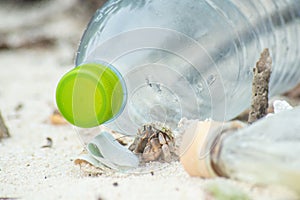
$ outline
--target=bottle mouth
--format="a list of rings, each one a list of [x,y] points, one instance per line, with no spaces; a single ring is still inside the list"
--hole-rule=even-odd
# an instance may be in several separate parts
[[[121,75],[115,68],[108,64],[90,63],[86,63],[74,68],[63,76],[58,84],[56,92],[56,100],[58,108],[61,113],[67,121],[76,126],[84,128],[91,128],[108,122],[116,118],[124,109],[127,98],[125,84]]]

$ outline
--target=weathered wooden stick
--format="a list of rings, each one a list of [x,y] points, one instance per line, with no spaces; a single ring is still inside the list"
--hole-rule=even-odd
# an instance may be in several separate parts
[[[268,103],[269,83],[271,72],[272,59],[271,58],[269,52],[268,48],[264,49],[259,60],[256,64],[256,66],[253,70],[254,76],[253,75],[252,90],[252,100],[250,112],[249,111],[248,123],[252,123],[259,119],[263,117],[267,114]]]
[[[6,126],[2,117],[1,112],[0,113],[0,140],[5,137],[9,137],[10,136],[7,126]]]

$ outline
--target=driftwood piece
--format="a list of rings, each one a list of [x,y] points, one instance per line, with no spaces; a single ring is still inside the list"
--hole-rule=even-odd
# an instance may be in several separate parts
[[[0,111],[0,140],[3,138],[8,137],[10,136],[7,126],[6,126],[2,116]]]
[[[252,90],[252,99],[250,113],[249,111],[248,123],[252,123],[259,119],[263,117],[267,114],[268,104],[269,83],[271,72],[272,59],[271,58],[268,49],[264,49],[261,55],[259,60],[256,64],[256,66],[253,70],[254,76],[253,75]]]

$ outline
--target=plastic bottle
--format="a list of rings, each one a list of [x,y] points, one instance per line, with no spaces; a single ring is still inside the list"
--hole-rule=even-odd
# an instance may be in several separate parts
[[[192,176],[198,176],[206,178],[221,176],[239,180],[258,185],[282,185],[297,192],[299,199],[300,191],[300,162],[299,158],[300,148],[300,137],[299,133],[300,129],[299,119],[300,115],[300,107],[286,110],[269,117],[262,119],[247,127],[237,121],[231,121],[227,123],[211,121],[195,121],[187,122],[183,125],[187,126],[183,135],[183,140],[181,146],[181,155],[180,159],[186,171]]]
[[[254,0],[250,1],[230,0],[174,0],[170,1],[154,0],[111,0],[96,12],[89,24],[82,38],[77,54],[76,63],[77,67],[63,77],[57,88],[57,102],[59,109],[66,119],[73,124],[80,127],[92,127],[105,123],[109,126],[125,134],[135,134],[138,127],[145,123],[156,121],[164,122],[173,128],[182,117],[203,119],[210,118],[221,121],[233,118],[249,106],[251,93],[252,70],[263,48],[269,48],[273,61],[273,70],[270,86],[271,95],[278,94],[294,86],[300,79],[300,56],[299,52],[300,44],[300,0]]]

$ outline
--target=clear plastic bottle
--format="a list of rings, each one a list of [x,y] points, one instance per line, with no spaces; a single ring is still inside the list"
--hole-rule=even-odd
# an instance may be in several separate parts
[[[250,126],[247,126],[239,121],[221,122],[212,121],[184,120],[180,123],[184,131],[180,147],[180,160],[185,170],[192,176],[198,176],[204,178],[211,178],[220,176],[247,182],[252,184],[261,185],[282,185],[297,192],[298,198],[292,199],[299,199],[300,191],[300,162],[299,158],[300,148],[300,126],[299,122],[300,112],[300,106],[293,108],[285,108],[272,115],[259,120]]]
[[[277,94],[294,86],[300,79],[300,72],[299,68],[300,60],[300,0],[254,0],[250,1],[230,0],[141,0],[137,1],[127,0],[111,0],[96,12],[89,24],[83,36],[77,54],[76,65],[89,71],[88,63],[98,64],[99,68],[107,70],[117,78],[113,83],[109,83],[110,78],[98,74],[100,82],[106,78],[105,83],[100,86],[102,92],[97,92],[103,97],[107,92],[109,97],[107,101],[119,105],[108,108],[114,111],[104,114],[95,108],[96,123],[85,126],[80,123],[86,115],[86,108],[80,104],[81,100],[76,104],[73,100],[79,96],[83,99],[92,98],[95,105],[104,98],[90,96],[85,93],[76,96],[76,91],[80,89],[72,84],[82,84],[75,77],[71,78],[67,73],[58,85],[57,96],[58,106],[63,115],[74,125],[84,127],[91,127],[103,123],[125,134],[135,134],[138,127],[145,123],[160,121],[174,128],[182,117],[203,119],[210,118],[217,120],[224,120],[233,118],[249,106],[251,93],[252,70],[263,48],[269,48],[273,61],[273,70],[270,86],[271,95]],[[107,85],[117,85],[117,96],[113,87],[106,92]],[[68,81],[73,81],[69,88],[64,86]],[[73,105],[67,109],[63,108],[69,104]]]
[[[276,114],[268,119],[262,120],[225,138],[220,152],[219,159],[215,164],[218,165],[224,175],[231,178],[257,184],[280,184],[296,191],[300,196],[300,162],[299,158],[300,148],[300,137],[299,133],[300,129],[299,121],[300,113],[300,107],[297,107],[292,110],[285,111],[281,113]]]

